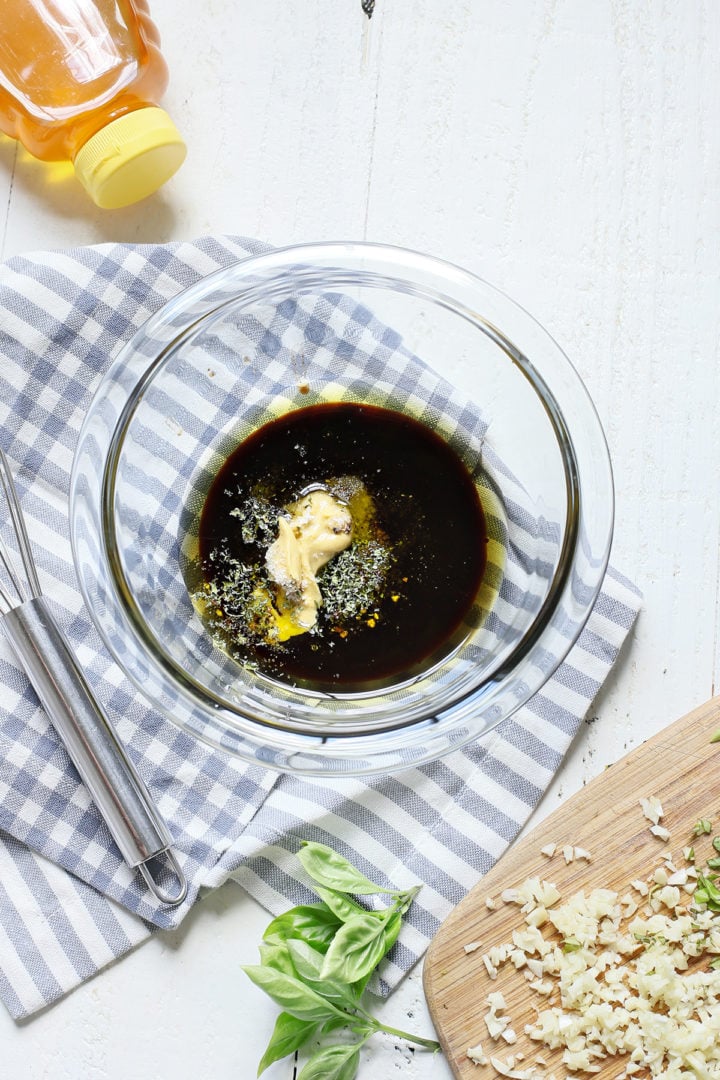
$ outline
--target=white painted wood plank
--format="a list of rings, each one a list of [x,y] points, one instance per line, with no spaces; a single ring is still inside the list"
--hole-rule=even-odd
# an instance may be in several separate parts
[[[584,376],[606,427],[616,470],[618,518],[614,561],[645,589],[645,605],[633,640],[539,810],[539,816],[649,734],[712,693],[718,678],[720,392],[718,252],[720,248],[720,17],[714,0],[507,0],[486,5],[469,0],[379,0],[369,29],[355,0],[210,0],[201,8],[187,0],[151,0],[173,77],[165,103],[187,137],[191,153],[183,169],[156,199],[113,215],[95,210],[68,179],[47,183],[45,170],[0,138],[0,254],[4,257],[39,247],[114,240],[149,242],[191,237],[211,230],[252,234],[276,243],[358,237],[404,244],[458,261],[509,292],[549,328]],[[0,1013],[6,1072],[31,1080],[85,1076],[95,1080],[251,1076],[273,1022],[275,1010],[240,976],[238,964],[252,959],[267,916],[235,888],[195,912],[180,934],[157,939],[28,1025],[18,1027]],[[359,1074],[445,1080],[450,1075],[442,1059],[372,1045]],[[383,1008],[389,1022],[427,1030],[418,971]],[[291,1080],[287,1061],[268,1071],[268,1080]]]

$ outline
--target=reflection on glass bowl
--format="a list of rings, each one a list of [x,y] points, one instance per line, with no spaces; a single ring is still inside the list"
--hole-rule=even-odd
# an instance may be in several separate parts
[[[248,258],[199,282],[168,303],[141,328],[115,359],[98,390],[79,438],[71,489],[71,528],[76,563],[87,606],[113,656],[142,692],[181,727],[215,746],[253,762],[305,773],[371,774],[432,760],[486,733],[541,688],[576,641],[592,608],[606,568],[613,526],[612,475],[602,429],[585,387],[559,347],[526,312],[478,278],[446,262],[381,245],[336,243],[294,247]],[[190,600],[197,583],[200,513],[214,479],[238,444],[272,419],[315,405],[341,402],[376,406],[403,414],[437,433],[461,458],[480,495],[487,528],[487,568],[471,614],[445,650],[434,651],[421,670],[375,685],[314,689],[312,683],[290,682],[228,655]]]

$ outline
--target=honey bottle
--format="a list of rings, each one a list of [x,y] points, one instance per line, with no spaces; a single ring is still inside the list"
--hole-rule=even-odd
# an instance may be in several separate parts
[[[0,38],[0,130],[19,141],[36,158],[47,161],[72,161],[76,176],[98,206],[109,209],[126,206],[150,195],[175,173],[185,158],[186,147],[168,114],[157,104],[168,84],[168,69],[160,50],[159,34],[144,0],[5,0]]]

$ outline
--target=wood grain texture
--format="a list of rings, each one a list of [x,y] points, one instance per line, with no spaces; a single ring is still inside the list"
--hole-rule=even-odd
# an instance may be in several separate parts
[[[520,1049],[530,1064],[539,1053],[558,1077],[564,1075],[559,1052],[551,1053],[524,1035],[524,1026],[536,1019],[533,1003],[542,1008],[548,1004],[528,987],[527,980],[508,963],[500,968],[497,979],[491,979],[480,957],[490,948],[510,940],[512,931],[525,923],[517,905],[498,902],[497,910],[487,910],[486,897],[499,898],[503,890],[517,886],[528,877],[537,876],[558,886],[564,900],[577,892],[606,887],[624,895],[635,877],[644,880],[671,853],[683,866],[682,848],[691,842],[693,824],[701,817],[715,818],[716,832],[720,832],[720,810],[715,787],[720,767],[720,747],[709,742],[720,723],[720,698],[715,698],[668,727],[598,776],[516,844],[452,912],[433,941],[425,961],[424,983],[430,1011],[454,1076],[459,1080],[480,1076],[477,1066],[467,1057],[467,1049],[481,1041],[485,1053],[503,1059]],[[513,1046],[490,1040],[483,1020],[488,992],[501,990],[519,1042]],[[658,796],[664,811],[662,823],[671,833],[668,844],[654,837],[639,805],[639,797]],[[566,863],[559,850],[550,860],[539,849],[548,844],[581,846],[592,853],[592,860]],[[608,1059],[597,1080],[610,1080],[618,1073],[618,1062]],[[698,855],[711,853],[708,837],[693,841]],[[481,941],[481,948],[466,954],[464,944]]]

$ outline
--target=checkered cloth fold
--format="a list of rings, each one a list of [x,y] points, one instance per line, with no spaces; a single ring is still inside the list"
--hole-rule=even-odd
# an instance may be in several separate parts
[[[14,1018],[24,1017],[52,1002],[159,929],[176,926],[202,892],[233,878],[273,912],[315,899],[293,856],[301,837],[322,841],[342,851],[369,876],[401,886],[424,883],[400,940],[382,969],[380,990],[388,992],[423,952],[442,919],[503,852],[537,805],[633,624],[640,602],[636,588],[611,567],[582,637],[544,688],[487,737],[432,764],[367,781],[348,778],[321,780],[279,774],[228,757],[191,739],[143,701],[108,656],[81,602],[69,546],[67,511],[69,476],[79,427],[110,357],[164,302],[201,277],[266,247],[252,240],[208,236],[193,243],[141,246],[112,244],[15,258],[0,268],[0,440],[14,468],[45,591],[92,685],[169,825],[190,886],[188,900],[176,910],[157,905],[124,863],[4,639],[0,645],[0,995]]]

